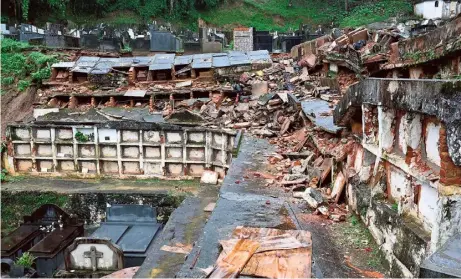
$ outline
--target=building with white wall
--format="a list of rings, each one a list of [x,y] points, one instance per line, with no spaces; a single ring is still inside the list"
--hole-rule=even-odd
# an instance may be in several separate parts
[[[414,9],[414,13],[419,16],[421,16],[425,19],[448,19],[453,17],[461,13],[461,1],[442,1],[436,0],[438,1],[422,1],[419,3],[415,4]]]

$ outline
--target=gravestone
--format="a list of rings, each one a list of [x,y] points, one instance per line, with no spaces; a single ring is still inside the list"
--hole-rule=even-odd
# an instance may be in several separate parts
[[[112,243],[110,239],[106,238],[78,237],[66,250],[65,253],[65,266],[66,270],[59,271],[56,277],[68,277],[91,278],[95,278],[103,276],[124,268],[123,257],[123,252],[120,247]]]
[[[140,266],[146,257],[146,252],[153,242],[154,239],[161,228],[161,224],[157,223],[156,216],[156,210],[148,205],[112,205],[106,209],[106,222],[102,223],[100,227],[91,235],[91,238],[106,238],[111,240],[115,244],[120,247],[123,252],[125,267]]]
[[[72,217],[58,206],[51,204],[45,204],[38,208],[29,216],[23,216],[23,223],[18,228],[1,239],[1,256],[3,260],[9,259],[13,261],[19,257],[25,252],[29,252],[36,258],[36,268],[39,276],[51,277],[53,273],[63,262],[63,250],[77,237],[83,235],[83,223]]]

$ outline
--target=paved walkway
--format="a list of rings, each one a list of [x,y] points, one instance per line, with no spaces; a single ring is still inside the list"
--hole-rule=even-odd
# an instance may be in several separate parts
[[[301,229],[311,231],[313,240],[313,276],[318,278],[329,277],[361,277],[343,264],[342,254],[332,243],[327,229],[319,223],[311,223],[297,217],[303,214],[287,193],[278,187],[265,187],[266,182],[264,178],[252,175],[252,171],[269,172],[276,173],[267,162],[267,156],[275,151],[274,146],[270,145],[267,141],[244,137],[238,157],[234,160],[221,188],[216,206],[191,252],[176,274],[176,277],[183,277],[196,278],[205,276],[201,269],[213,266],[220,252],[219,240],[228,239],[235,227],[241,225],[245,226],[287,229]],[[157,266],[152,262],[146,260],[141,269],[154,271],[155,276]],[[146,277],[147,272],[137,274],[137,277]],[[170,219],[174,223],[174,217]],[[170,271],[168,275],[173,275]],[[174,269],[178,268],[177,264]]]

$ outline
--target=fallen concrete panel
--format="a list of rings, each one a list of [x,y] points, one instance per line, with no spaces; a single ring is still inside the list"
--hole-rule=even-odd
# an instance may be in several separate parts
[[[324,100],[320,100],[316,99],[317,100],[312,100],[301,102],[302,109],[307,118],[317,126],[326,131],[335,134],[343,128],[336,126],[333,122],[333,115],[331,111],[333,109],[329,107],[330,104]]]

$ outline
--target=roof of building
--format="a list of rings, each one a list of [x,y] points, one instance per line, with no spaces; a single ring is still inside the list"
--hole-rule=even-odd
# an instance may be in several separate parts
[[[109,72],[114,68],[127,67],[147,67],[151,70],[164,70],[171,69],[175,65],[190,65],[194,69],[219,68],[224,67],[244,65],[260,63],[273,63],[267,50],[245,52],[237,51],[230,51],[226,53],[209,53],[181,56],[176,56],[176,54],[157,54],[153,56],[142,56],[114,58],[104,58],[89,56],[83,56],[74,62],[61,62],[53,64],[51,68],[67,68],[74,72],[97,74],[105,74]]]

